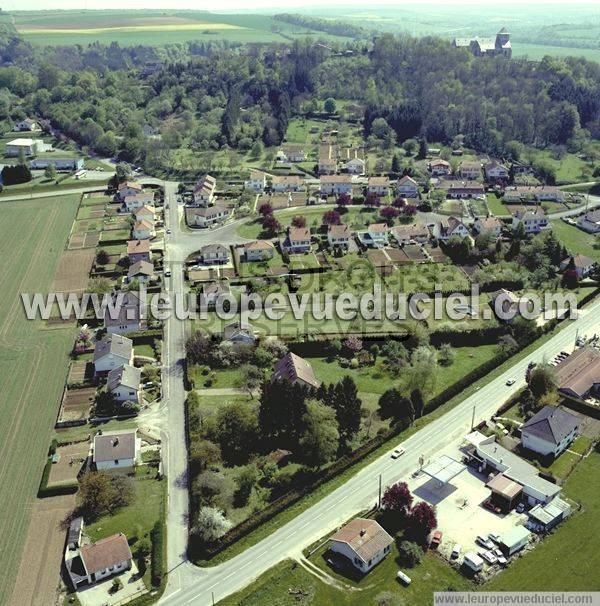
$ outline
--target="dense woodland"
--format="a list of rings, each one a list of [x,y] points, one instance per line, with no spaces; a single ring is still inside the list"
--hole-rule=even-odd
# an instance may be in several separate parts
[[[0,53],[5,67],[0,68],[0,125],[7,131],[12,122],[29,114],[47,118],[55,128],[101,153],[144,164],[148,170],[168,170],[170,150],[185,148],[202,150],[235,148],[246,152],[255,145],[274,146],[283,140],[290,117],[317,111],[328,97],[351,100],[364,107],[364,132],[384,148],[417,136],[450,145],[458,136],[468,147],[494,154],[517,156],[524,145],[564,145],[571,151],[579,151],[586,140],[600,137],[600,64],[576,58],[558,59],[547,57],[538,63],[520,60],[474,58],[465,49],[454,49],[449,42],[434,37],[416,38],[380,33],[364,44],[353,41],[334,47],[306,40],[283,45],[250,45],[244,48],[226,43],[175,45],[163,48],[107,46],[32,48],[4,23],[0,32]],[[144,80],[138,73],[145,61],[158,56],[164,61],[163,69]],[[162,137],[148,137],[148,128]]]

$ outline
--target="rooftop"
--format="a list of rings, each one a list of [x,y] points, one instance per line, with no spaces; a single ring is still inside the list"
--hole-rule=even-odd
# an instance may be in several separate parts
[[[360,559],[367,563],[376,555],[385,548],[392,544],[394,540],[375,520],[360,518],[355,518],[336,532],[330,539],[332,541],[347,543]]]
[[[90,575],[104,570],[119,563],[132,559],[132,555],[126,538],[124,534],[119,533],[100,540],[93,544],[82,546],[81,551],[81,557],[87,571]]]
[[[559,389],[569,391],[579,397],[584,397],[592,388],[596,383],[600,383],[600,351],[591,347],[585,347],[575,351],[569,356],[555,366],[555,372]]]
[[[557,445],[561,443],[563,439],[572,433],[572,431],[580,425],[580,419],[574,415],[557,407],[548,405],[544,407],[539,411],[521,427],[521,431]]]
[[[136,446],[137,432],[136,430],[128,432],[107,434],[97,434],[94,438],[93,459],[94,463],[128,459],[135,459],[136,455]]]

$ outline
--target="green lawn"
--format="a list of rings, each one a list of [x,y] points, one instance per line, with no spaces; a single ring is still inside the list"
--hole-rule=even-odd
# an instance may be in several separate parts
[[[196,389],[206,389],[229,388],[236,387],[236,382],[241,376],[240,367],[212,369],[206,374],[202,374],[200,366],[190,366],[188,370],[188,375],[194,383]]]
[[[576,155],[569,153],[564,154],[560,159],[556,158],[549,150],[540,150],[532,149],[532,155],[534,160],[542,160],[546,161],[556,169],[556,178],[557,184],[575,183],[583,181],[590,181],[590,175],[582,174],[582,170],[586,168],[590,169],[591,176],[591,165],[587,163]]]
[[[504,204],[498,196],[494,193],[488,192],[486,195],[487,202],[490,212],[496,216],[506,216],[510,215],[509,207]]]
[[[481,588],[486,591],[504,590],[519,591],[573,591],[600,590],[600,583],[597,572],[600,567],[600,553],[594,539],[600,532],[600,504],[597,487],[600,483],[600,454],[594,453],[582,460],[565,484],[564,491],[566,496],[583,504],[583,510],[574,512],[569,519],[532,551],[517,560],[507,569]]]
[[[553,231],[556,235],[562,244],[566,247],[568,251],[574,254],[580,253],[589,257],[600,262],[600,248],[594,248],[594,244],[598,243],[600,246],[600,241],[597,236],[587,233],[580,229],[561,220],[558,219],[551,222]]]
[[[53,428],[67,371],[68,357],[74,338],[74,325],[48,328],[43,321],[28,321],[24,315],[19,293],[48,292],[77,210],[79,195],[65,195],[47,199],[22,200],[14,202],[0,202],[0,255],[8,260],[0,277],[3,296],[0,302],[0,409],[0,455],[4,463],[0,472],[0,498],[3,514],[0,521],[0,563],[4,572],[4,581],[0,586],[0,603],[8,602],[20,556],[23,538],[26,534],[31,504],[36,494]]]

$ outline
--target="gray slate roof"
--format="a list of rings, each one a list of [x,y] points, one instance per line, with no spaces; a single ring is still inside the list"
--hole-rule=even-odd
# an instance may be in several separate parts
[[[543,408],[530,419],[522,426],[522,433],[526,433],[557,445],[576,428],[580,425],[580,419],[574,415],[557,407],[548,405]]]
[[[131,339],[117,334],[108,335],[108,336],[100,341],[96,342],[94,353],[94,363],[98,360],[109,354],[112,354],[129,360],[133,350],[133,343]]]
[[[128,364],[123,364],[121,366],[111,369],[108,375],[107,382],[107,390],[112,391],[122,385],[122,386],[137,390],[139,389],[141,377],[141,370]]]

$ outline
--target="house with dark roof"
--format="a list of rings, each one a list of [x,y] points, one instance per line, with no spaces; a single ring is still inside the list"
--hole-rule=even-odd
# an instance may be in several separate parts
[[[521,426],[521,440],[523,447],[545,456],[550,455],[557,457],[570,445],[579,433],[580,421],[579,417],[558,407],[548,405],[544,407],[525,423]]]
[[[573,256],[565,258],[560,264],[560,271],[566,271],[572,263],[578,279],[582,279],[587,277],[595,264],[595,260],[582,254],[577,254]]]
[[[252,345],[255,341],[255,332],[252,325],[246,322],[237,321],[227,325],[223,329],[222,337],[224,341],[228,341],[237,344],[245,344]]]
[[[455,38],[453,43],[456,48],[467,48],[473,55],[478,57],[489,56],[493,57],[500,56],[511,59],[512,53],[512,49],[509,32],[505,26],[497,34],[495,38],[473,37],[475,38]]]
[[[151,257],[149,240],[145,239],[146,240],[129,240],[127,243],[127,254],[132,265],[139,261],[143,261],[150,262]]]
[[[107,379],[107,384],[106,388],[108,392],[113,394],[118,402],[132,402],[139,403],[139,398],[141,378],[141,370],[129,364],[123,364],[123,365],[112,369],[108,374]]]
[[[81,545],[81,530],[83,526],[83,518],[76,518],[71,525],[76,524],[77,528],[73,530],[73,535],[77,534],[78,538],[77,543],[70,540],[72,531],[70,527],[64,561],[73,589],[77,590],[81,588],[126,571],[130,569],[132,564],[132,554],[126,537],[122,532],[100,540],[94,543]]]
[[[128,468],[133,467],[140,462],[141,452],[141,440],[137,435],[137,430],[131,431],[115,432],[108,434],[97,433],[94,437],[91,450],[91,457],[93,466],[98,470],[108,470]]]
[[[200,256],[203,263],[208,265],[213,264],[221,264],[229,262],[229,249],[222,244],[216,243],[204,245],[200,250]]]
[[[274,371],[271,378],[274,381],[278,380],[283,381],[288,381],[292,383],[315,389],[319,387],[321,383],[316,377],[313,369],[310,363],[303,358],[291,352],[289,352],[275,364]]]
[[[131,339],[118,334],[109,334],[104,339],[100,340],[95,343],[93,359],[95,371],[96,374],[105,373],[124,364],[131,364],[133,360],[133,343]]]
[[[123,334],[140,331],[145,329],[147,324],[145,317],[145,304],[141,301],[139,297],[132,292],[115,292],[112,296],[112,300],[111,304],[106,306],[104,317],[105,326],[109,334]]]
[[[375,520],[363,518],[355,518],[330,537],[330,550],[345,557],[359,571],[366,574],[390,553],[391,546],[394,540]]]
[[[273,242],[269,240],[255,240],[244,245],[243,247],[245,260],[249,262],[258,261],[262,262],[267,261],[273,258],[275,253],[275,248]]]
[[[571,355],[567,357],[555,366],[555,373],[559,392],[566,396],[574,399],[585,400],[591,397],[597,397],[600,393],[600,351],[592,347],[584,347],[574,351]]]

